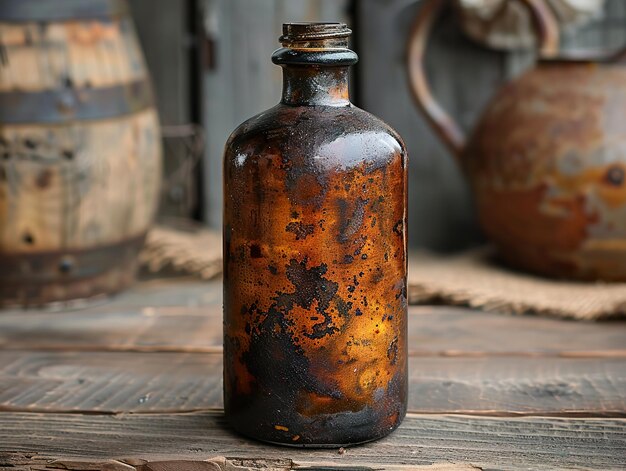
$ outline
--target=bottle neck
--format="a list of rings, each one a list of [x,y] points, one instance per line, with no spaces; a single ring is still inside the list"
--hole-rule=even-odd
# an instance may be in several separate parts
[[[293,106],[346,106],[350,105],[348,80],[349,76],[349,67],[339,66],[283,65],[283,84],[282,103]]]
[[[358,61],[358,56],[348,48],[348,38],[351,32],[344,23],[288,23],[283,25],[283,35],[279,38],[283,47],[275,51],[272,56],[272,61],[283,68],[283,88],[282,103],[294,106],[346,106],[350,105],[348,87],[349,67]]]

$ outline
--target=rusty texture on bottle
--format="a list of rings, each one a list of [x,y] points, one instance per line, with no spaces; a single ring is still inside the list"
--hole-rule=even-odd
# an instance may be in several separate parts
[[[406,411],[407,377],[406,312],[406,229],[407,157],[401,138],[380,120],[350,104],[348,94],[348,67],[357,61],[356,55],[346,47],[349,30],[343,24],[285,24],[282,48],[275,52],[272,60],[284,68],[283,99],[279,105],[243,123],[227,141],[224,162],[225,201],[224,220],[224,380],[226,415],[233,429],[260,440],[299,446],[332,446],[358,443],[382,437],[398,426]]]

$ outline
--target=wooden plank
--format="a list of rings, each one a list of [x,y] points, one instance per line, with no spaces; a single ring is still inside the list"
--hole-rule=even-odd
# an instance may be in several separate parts
[[[60,314],[42,313],[28,315],[20,314],[0,316],[0,348],[11,349],[113,351],[166,351],[221,352],[222,340],[221,309],[215,306],[187,308],[173,307],[148,307],[117,309],[111,312],[99,312],[95,309],[89,312],[77,311]]]
[[[63,353],[29,352],[0,352],[0,410],[79,412],[100,413],[189,411],[222,408],[222,354],[153,353],[149,354],[74,352]]]
[[[626,359],[587,359],[487,357],[483,358],[419,358],[411,357],[409,363],[409,411],[421,413],[455,413],[473,415],[506,416],[527,415],[547,416],[626,417]]]
[[[221,307],[222,287],[220,282],[209,282],[191,281],[187,278],[159,279],[139,283],[132,289],[118,296],[103,299],[81,308],[59,305],[60,313],[47,310],[7,310],[0,312],[0,348],[18,348],[52,350],[87,350],[194,351],[214,351],[222,345]]]
[[[62,353],[5,351],[0,353],[0,411],[80,412],[109,413],[184,412],[222,408],[222,354],[95,352],[68,352]],[[626,417],[626,359],[608,359],[511,358],[507,357],[475,358],[450,358],[412,357],[410,361],[409,410],[418,413],[449,413],[500,416],[530,415]]]
[[[160,118],[163,124],[175,124],[188,123],[191,118],[190,107],[191,103],[190,78],[190,57],[188,44],[190,40],[186,25],[189,2],[173,2],[166,0],[153,0],[149,2],[138,0],[130,0],[130,4],[137,31],[154,84]]]
[[[23,467],[34,461],[31,456],[36,455],[38,459],[95,461],[112,459],[138,464],[144,461],[179,460],[201,461],[218,455],[232,458],[287,459],[294,462],[321,465],[337,462],[341,465],[383,467],[390,465],[412,466],[454,462],[474,465],[483,469],[622,469],[626,453],[626,420],[523,418],[512,419],[408,415],[399,429],[386,439],[345,450],[330,449],[314,450],[269,446],[233,435],[226,427],[221,412],[184,414],[135,414],[116,416],[65,414],[50,414],[6,413],[1,415],[0,442],[0,464],[21,462]]]
[[[222,343],[221,281],[205,283],[186,279],[155,280],[140,283],[133,289],[117,297],[81,310],[67,310],[60,312],[10,310],[0,313],[0,347],[5,349],[149,351],[176,351],[209,352],[218,351]],[[466,308],[411,306],[410,310],[409,341],[411,354],[418,356],[482,356],[487,355],[593,357],[626,357],[626,322],[596,323],[567,322],[530,316],[515,317],[475,311]]]
[[[184,306],[188,307],[214,305],[222,306],[222,285],[221,280],[212,282],[200,281],[191,277],[181,277],[179,278],[158,278],[138,283],[132,289],[118,296],[109,299],[106,305],[115,308],[120,306],[127,307],[168,306]]]
[[[21,454],[9,454],[4,457],[0,456],[0,471],[22,471],[31,470],[35,471],[63,469],[69,471],[93,471],[97,470],[110,471],[254,471],[261,469],[272,471],[286,471],[290,470],[311,471],[380,471],[380,466],[371,467],[367,466],[354,466],[334,461],[315,462],[299,461],[297,463],[290,459],[244,458],[229,458],[221,456],[212,457],[202,461],[185,459],[161,461],[129,460],[125,462],[117,460],[83,460],[67,459],[55,460],[51,462],[37,457],[26,457]],[[384,469],[388,471],[407,471],[411,470],[438,471],[474,471],[478,468],[470,464],[448,463],[439,463],[431,465],[393,465],[385,464]],[[7,462],[7,467],[2,466],[3,460]]]
[[[464,308],[425,306],[411,306],[409,310],[409,342],[411,355],[470,356],[499,355],[516,356],[604,357],[626,357],[626,322],[595,323],[587,322],[574,322],[531,316],[513,316],[481,312]]]
[[[164,306],[116,308],[110,311],[99,308],[55,314],[14,312],[0,315],[0,348],[38,350],[151,351],[172,351],[207,352],[222,351],[221,306],[188,307]],[[608,357],[626,358],[626,330],[623,322],[594,324],[566,322],[532,317],[514,317],[476,312],[461,308],[429,307],[412,307],[410,311],[409,338],[410,354],[414,356],[486,356],[490,355],[511,356]]]

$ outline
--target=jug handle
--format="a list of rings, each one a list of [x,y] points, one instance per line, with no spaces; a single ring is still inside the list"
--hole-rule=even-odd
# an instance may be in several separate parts
[[[426,76],[425,65],[425,54],[427,44],[433,24],[449,0],[423,0],[409,36],[407,51],[407,56],[409,80],[414,99],[435,132],[456,158],[460,160],[467,139],[460,127],[440,105],[433,96]],[[544,0],[520,0],[531,11],[539,42],[539,52],[542,57],[553,57],[557,55],[559,48],[559,27],[556,19]]]

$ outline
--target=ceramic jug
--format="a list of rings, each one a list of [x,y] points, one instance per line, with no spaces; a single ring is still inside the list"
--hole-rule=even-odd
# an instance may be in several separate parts
[[[626,280],[626,75],[625,52],[599,57],[587,57],[582,53],[558,54],[559,32],[556,20],[543,0],[522,0],[531,12],[539,41],[539,59],[534,67],[502,87],[488,105],[470,136],[466,137],[451,117],[440,107],[431,94],[424,67],[424,59],[428,37],[434,21],[448,0],[425,0],[417,17],[408,42],[408,72],[414,97],[430,124],[460,164],[471,185],[480,223],[487,237],[498,247],[501,258],[512,266],[547,276],[586,280]]]

